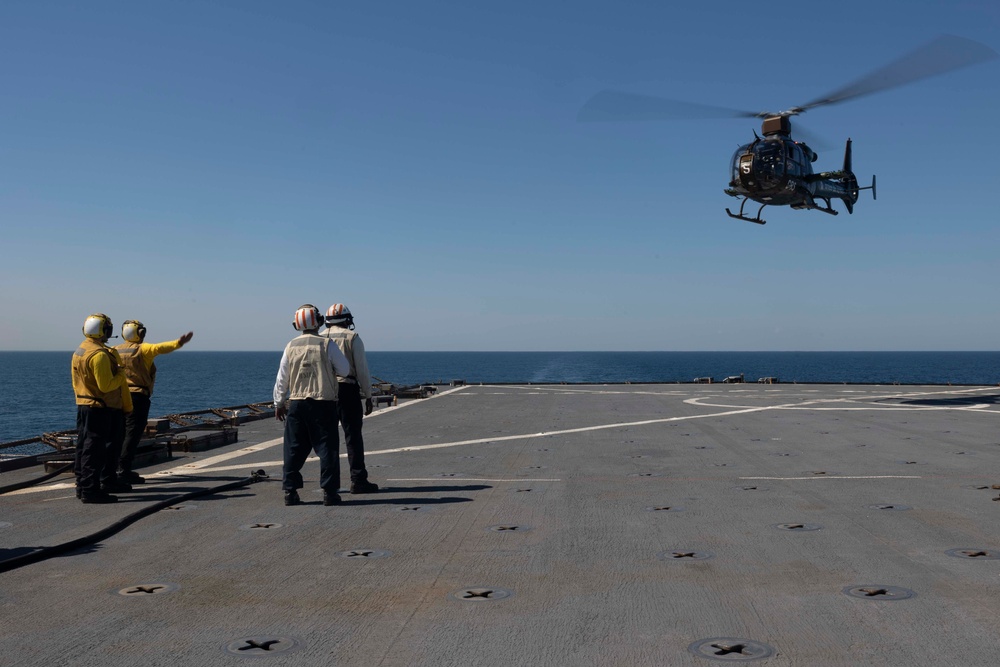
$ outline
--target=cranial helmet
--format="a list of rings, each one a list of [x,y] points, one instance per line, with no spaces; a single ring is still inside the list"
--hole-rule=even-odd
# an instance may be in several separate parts
[[[146,333],[146,328],[140,321],[134,320],[126,320],[122,326],[122,338],[129,342],[142,342]]]
[[[83,326],[83,334],[88,338],[99,340],[105,337],[110,337],[113,332],[113,325],[109,317],[102,313],[95,313],[87,317]]]
[[[314,330],[319,328],[323,320],[321,313],[317,307],[311,304],[305,304],[296,310],[293,322],[293,326],[296,330],[301,331]]]
[[[348,308],[343,304],[337,303],[330,306],[327,311],[325,320],[327,325],[331,326],[339,324],[345,324],[349,327],[353,327],[353,316]]]

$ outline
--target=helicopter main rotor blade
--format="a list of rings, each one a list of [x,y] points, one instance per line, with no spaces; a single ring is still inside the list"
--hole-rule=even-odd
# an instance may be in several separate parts
[[[906,84],[999,57],[998,53],[988,46],[970,39],[949,35],[943,35],[865,76],[827,95],[791,110],[792,113],[800,113],[816,107],[834,104]]]
[[[652,96],[614,91],[602,91],[590,98],[581,109],[576,120],[580,122],[628,121],[641,121],[692,118],[725,118],[758,117],[758,113],[674,100]]]

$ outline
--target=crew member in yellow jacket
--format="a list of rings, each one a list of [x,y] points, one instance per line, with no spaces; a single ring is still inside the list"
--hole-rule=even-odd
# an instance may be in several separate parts
[[[123,413],[131,412],[132,404],[124,371],[120,367],[115,351],[106,345],[114,329],[110,318],[100,312],[87,317],[83,326],[84,340],[73,355],[71,363],[71,376],[77,408],[77,442],[74,467],[78,497],[84,503],[111,503],[117,501],[117,497],[108,493],[108,488],[115,488],[114,465],[107,466],[109,455],[120,440],[124,422]]]
[[[157,371],[154,360],[157,356],[172,352],[184,346],[193,336],[193,332],[186,333],[177,340],[159,343],[145,343],[146,329],[142,322],[135,320],[126,320],[122,327],[122,338],[126,341],[115,348],[121,357],[133,405],[133,411],[126,416],[124,440],[117,466],[118,478],[129,484],[140,484],[145,482],[144,478],[133,471],[133,464],[136,450],[147,425],[153,389]]]

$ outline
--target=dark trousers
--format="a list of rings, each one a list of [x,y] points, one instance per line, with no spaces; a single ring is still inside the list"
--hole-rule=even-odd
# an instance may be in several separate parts
[[[78,487],[84,495],[97,494],[100,490],[100,484],[115,480],[113,475],[110,479],[107,474],[109,459],[113,469],[117,464],[117,453],[112,460],[109,455],[115,451],[115,446],[120,444],[124,431],[123,411],[119,410],[93,406],[77,405],[77,444],[75,453],[74,470]]]
[[[340,483],[339,438],[336,402],[307,399],[290,401],[284,424],[283,490],[288,491],[303,488],[303,479],[300,471],[311,451],[315,451],[320,460],[320,485],[323,490],[334,493],[338,492]]]
[[[146,429],[150,408],[150,397],[134,391],[131,395],[133,406],[133,411],[125,416],[125,432],[121,455],[118,464],[118,469],[125,473],[132,471],[136,449]]]
[[[362,424],[364,416],[364,409],[361,398],[359,384],[339,382],[337,407],[339,420],[343,427],[345,439],[345,443],[350,471],[350,478],[352,483],[367,481],[368,477],[364,457],[364,445],[362,433]]]

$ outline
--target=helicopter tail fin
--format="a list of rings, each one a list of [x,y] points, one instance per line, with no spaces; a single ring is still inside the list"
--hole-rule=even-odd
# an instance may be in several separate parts
[[[849,214],[853,214],[853,208],[858,198],[858,187],[857,180],[852,170],[852,141],[849,137],[846,142],[842,173],[844,174],[843,181],[847,187],[846,196],[841,197]]]

